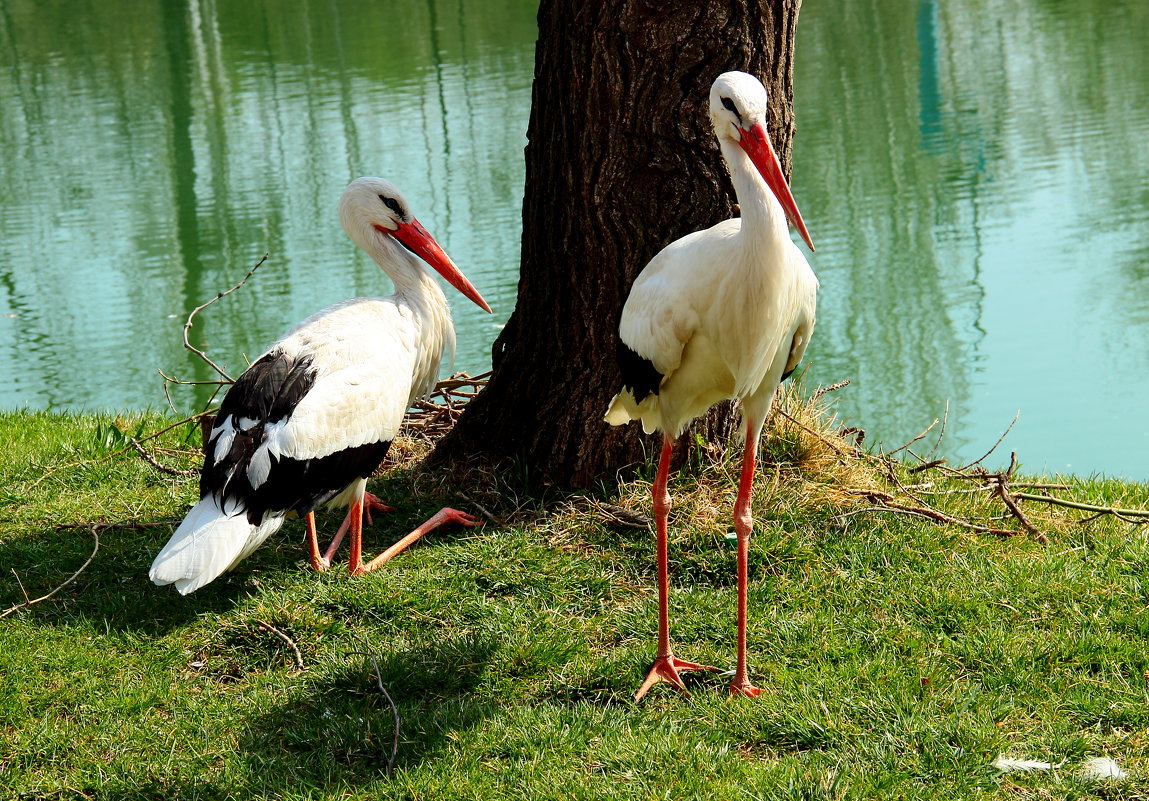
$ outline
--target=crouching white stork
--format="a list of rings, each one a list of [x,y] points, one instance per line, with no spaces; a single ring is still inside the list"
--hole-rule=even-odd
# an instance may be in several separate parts
[[[279,528],[288,514],[305,515],[310,562],[318,570],[326,569],[345,531],[350,527],[350,574],[372,570],[428,531],[450,521],[472,526],[481,521],[447,507],[371,562],[362,559],[362,519],[365,508],[388,509],[365,491],[367,479],[383,460],[410,404],[434,388],[444,347],[454,348],[455,336],[446,296],[422,263],[428,263],[465,296],[490,313],[489,306],[434,239],[411,214],[406,200],[392,183],[378,178],[360,178],[346,187],[338,210],[344,230],[392,279],[396,291],[388,297],[348,299],[323,310],[297,325],[259,357],[237,380],[225,396],[206,446],[200,484],[200,498],[151,565],[149,576],[157,585],[172,584],[184,595],[206,585],[246,557]],[[313,509],[324,503],[351,504],[346,519],[324,555],[320,555]]]
[[[657,682],[666,681],[685,692],[679,671],[717,669],[679,659],[671,652],[668,623],[667,520],[670,503],[667,485],[673,441],[690,421],[723,399],[738,398],[746,431],[742,468],[734,514],[738,565],[738,658],[730,692],[755,697],[760,691],[748,681],[746,659],[747,552],[752,525],[751,498],[758,438],[779,384],[793,372],[803,356],[814,327],[817,279],[788,234],[787,215],[812,250],[813,246],[766,133],[767,92],[756,78],[740,71],[719,75],[711,88],[709,107],[713,128],[734,184],[742,215],[672,242],[652,259],[635,280],[621,315],[619,357],[622,387],[605,416],[614,426],[638,419],[647,433],[662,431],[664,444],[652,490],[658,553],[659,626],[657,661],[634,696],[639,699]]]

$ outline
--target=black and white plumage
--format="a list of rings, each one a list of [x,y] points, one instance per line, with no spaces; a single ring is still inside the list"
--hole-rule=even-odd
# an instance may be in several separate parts
[[[378,178],[361,178],[348,185],[338,205],[344,231],[392,278],[396,291],[388,297],[350,299],[326,308],[296,326],[253,362],[226,393],[207,443],[200,484],[200,498],[154,561],[148,574],[156,584],[174,584],[183,595],[204,586],[246,557],[279,528],[290,513],[306,516],[311,564],[325,570],[346,528],[351,530],[351,572],[363,572],[383,560],[362,564],[361,528],[364,503],[387,508],[365,493],[366,481],[385,456],[412,401],[434,389],[444,348],[454,349],[454,331],[445,294],[423,265],[429,264],[464,295],[488,312],[488,305],[433,238],[411,214],[406,200],[392,183]],[[348,516],[325,555],[320,557],[313,511],[324,503],[350,504]],[[474,518],[446,509],[420,529],[450,521],[475,524]]]
[[[617,425],[639,420],[646,432],[663,432],[663,449],[653,491],[659,558],[659,647],[655,665],[635,696],[642,697],[655,682],[666,681],[683,690],[678,670],[711,669],[675,658],[670,650],[667,614],[666,520],[670,502],[666,489],[673,441],[689,422],[718,402],[733,397],[740,401],[746,436],[735,520],[739,550],[739,660],[731,692],[754,696],[759,691],[748,682],[745,663],[747,546],[752,523],[750,499],[758,438],[778,387],[802,359],[813,330],[818,281],[798,247],[790,240],[787,216],[809,246],[814,249],[765,130],[768,96],[761,82],[745,72],[727,72],[717,78],[710,91],[709,115],[737,194],[741,215],[672,242],[652,259],[635,280],[621,315],[619,360],[622,388],[607,411],[605,421]]]

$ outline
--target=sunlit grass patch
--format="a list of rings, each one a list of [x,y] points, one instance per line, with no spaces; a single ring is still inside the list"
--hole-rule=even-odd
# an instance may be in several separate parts
[[[0,434],[10,446],[0,465],[1,610],[20,605],[64,583],[100,545],[91,563],[50,599],[14,610],[0,622],[0,762],[3,787],[28,798],[651,798],[1139,798],[1149,771],[1149,594],[1149,539],[1146,528],[1112,516],[1024,501],[1025,514],[1050,540],[1043,545],[1012,517],[992,487],[910,462],[893,467],[842,434],[822,407],[795,395],[783,397],[766,439],[756,483],[751,561],[749,653],[752,677],[766,691],[755,701],[730,698],[716,673],[690,676],[691,699],[659,686],[638,705],[630,699],[653,657],[655,633],[654,539],[649,529],[651,463],[625,482],[585,494],[531,493],[513,470],[462,486],[420,466],[426,442],[401,442],[371,489],[397,508],[366,529],[366,548],[375,553],[445,504],[492,515],[485,527],[438,529],[378,572],[351,579],[341,563],[322,575],[307,568],[298,520],[233,571],[188,598],[148,582],[146,567],[197,494],[196,478],[161,473],[131,450],[113,457],[126,438],[169,423],[158,415],[112,418],[15,413],[0,415]],[[734,551],[728,537],[741,451],[736,442],[722,452],[693,456],[671,480],[671,632],[683,657],[729,668],[734,659]],[[1055,494],[1101,506],[1146,508],[1149,492],[1143,485],[1070,478]],[[197,467],[195,431],[177,429],[148,445],[163,464],[181,470]],[[1115,758],[1131,778],[1114,784],[1081,779],[1075,767],[1099,754]],[[1010,533],[1005,536],[929,520],[883,506],[882,496]],[[990,765],[1000,754],[1065,764],[1046,773],[1002,775]],[[386,774],[395,729],[368,651],[402,721],[394,771]],[[343,513],[321,513],[320,530],[333,532]]]

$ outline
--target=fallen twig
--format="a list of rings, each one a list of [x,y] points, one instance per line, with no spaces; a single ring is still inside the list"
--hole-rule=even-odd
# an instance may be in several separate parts
[[[846,456],[851,455],[858,450],[857,446],[852,447],[842,442],[836,442],[828,438],[821,433],[807,426],[785,411],[779,408],[774,410],[771,414],[779,414],[790,422],[821,441],[829,445],[836,451],[840,458]]]
[[[938,424],[939,420],[935,418],[926,429],[901,446],[886,454],[888,456],[892,456],[900,451],[907,449],[916,442],[924,438],[934,426]]]
[[[96,459],[76,461],[48,469],[38,478],[29,485],[30,490],[37,487],[41,482],[60,471],[91,464],[97,464],[111,459],[133,449],[133,445],[129,444]],[[142,443],[155,438],[179,426],[208,414],[214,413],[215,409],[195,414],[189,416],[166,427],[134,441]]]
[[[107,528],[107,524],[93,524],[90,529],[95,543],[91,554],[85,562],[67,579],[61,584],[46,594],[37,598],[29,600],[18,575],[17,579],[25,596],[26,600],[9,608],[0,614],[0,620],[21,609],[29,607],[51,598],[62,589],[72,583],[93,561],[99,549],[99,533],[101,529]]]
[[[129,437],[129,442],[146,462],[158,470],[167,474],[184,477],[197,475],[199,471],[193,470],[184,470],[170,467],[161,463],[144,448],[135,438]]]
[[[1106,514],[1113,515],[1140,524],[1149,522],[1149,510],[1139,509],[1128,509],[1111,506],[1107,507],[1063,499],[1052,496],[1029,493],[1016,492],[1013,496],[1019,499],[1037,501],[1079,510],[1093,512],[1102,515]]]
[[[504,521],[492,513],[487,509],[476,501],[470,496],[465,493],[460,493],[460,496],[487,518],[491,522],[502,525]]]
[[[945,435],[948,420],[949,404],[948,398],[945,404],[941,421],[941,426],[936,439],[930,450],[924,457],[925,460],[932,460]]]
[[[998,439],[988,451],[979,458],[958,469],[963,472],[979,464],[991,455],[1010,432],[1018,420],[1020,415],[1020,410],[1017,411],[1013,419]]]
[[[936,522],[954,525],[983,533],[991,534],[1003,538],[1015,537],[1018,532],[1007,529],[995,528],[974,523],[952,516],[928,506],[917,507],[899,503],[889,496],[884,497],[871,497],[878,505],[848,511],[835,516],[835,519],[847,517],[862,512],[875,511],[905,514],[931,520]]]
[[[1009,490],[1009,482],[1017,465],[1016,452],[1011,452],[1011,460],[1008,469],[1003,473],[999,473],[992,477],[996,482],[996,489],[1004,504],[1026,530],[1033,534],[1037,540],[1043,544],[1048,544],[1049,538],[1027,518]]]
[[[352,651],[348,655],[360,655],[368,657],[372,662],[376,678],[377,685],[392,709],[394,724],[394,731],[391,755],[385,769],[385,775],[391,776],[397,756],[399,744],[401,719],[396,705],[383,684],[377,656],[373,652],[369,651]]]
[[[30,598],[25,587],[22,582],[19,575],[14,568],[10,570],[13,574],[24,598],[26,603],[30,603]]]
[[[293,653],[296,666],[298,670],[303,671],[305,667],[301,652],[293,640],[281,630],[262,620],[257,619],[256,622],[262,628],[277,636],[291,648]]]

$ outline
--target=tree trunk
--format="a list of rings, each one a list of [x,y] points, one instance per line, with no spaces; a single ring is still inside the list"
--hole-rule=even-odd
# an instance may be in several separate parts
[[[618,320],[631,283],[648,260],[673,240],[734,215],[733,190],[714,138],[707,111],[710,84],[723,71],[738,69],[760,76],[772,99],[768,128],[785,171],[789,176],[793,128],[792,81],[794,34],[800,0],[542,0],[526,161],[521,268],[517,307],[493,346],[493,377],[433,453],[436,460],[520,460],[535,482],[579,487],[646,457],[641,426],[609,427],[601,419],[619,384],[616,351]],[[728,405],[704,422],[704,436],[710,440],[728,431],[732,412]]]

